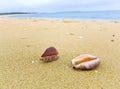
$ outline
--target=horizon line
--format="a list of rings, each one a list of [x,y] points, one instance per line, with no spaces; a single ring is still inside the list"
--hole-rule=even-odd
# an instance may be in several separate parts
[[[96,12],[109,11],[120,11],[120,10],[84,10],[86,11],[79,10],[75,10],[71,11],[67,10],[68,11],[51,11],[47,12],[49,11],[44,12],[36,11],[31,12],[29,11],[10,11],[4,12],[0,12],[0,14],[5,13],[29,13],[27,14],[34,13],[64,13],[69,12],[67,13],[72,12]]]

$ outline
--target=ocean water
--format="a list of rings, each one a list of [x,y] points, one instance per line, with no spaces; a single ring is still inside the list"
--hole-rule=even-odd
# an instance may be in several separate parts
[[[43,13],[29,14],[23,14],[11,16],[9,17],[16,18],[50,18],[65,19],[82,19],[89,20],[87,19],[94,20],[116,20],[120,21],[120,11],[89,11],[83,12],[77,11],[73,11],[71,12],[63,12],[49,13]]]

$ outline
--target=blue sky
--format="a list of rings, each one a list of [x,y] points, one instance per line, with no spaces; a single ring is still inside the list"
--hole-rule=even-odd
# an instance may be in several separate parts
[[[67,11],[89,11],[104,10],[120,10],[120,0],[0,0],[0,12],[24,12],[22,11],[27,12],[52,12]]]

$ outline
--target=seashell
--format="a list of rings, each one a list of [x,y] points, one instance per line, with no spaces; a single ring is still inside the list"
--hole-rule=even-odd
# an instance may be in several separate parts
[[[49,47],[49,49],[48,47],[42,55],[41,58],[42,61],[47,62],[55,60],[58,58],[58,50],[57,52],[56,48],[52,47]]]
[[[72,62],[73,68],[78,69],[83,69],[81,70],[90,69],[95,69],[100,63],[99,57],[98,59],[96,56],[95,56],[88,54],[83,54],[79,56],[73,59],[72,58]]]

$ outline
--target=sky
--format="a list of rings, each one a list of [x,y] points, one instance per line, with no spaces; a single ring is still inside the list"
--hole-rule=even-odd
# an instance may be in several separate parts
[[[92,11],[107,10],[120,10],[120,0],[0,0],[0,12],[54,12],[69,11]]]

